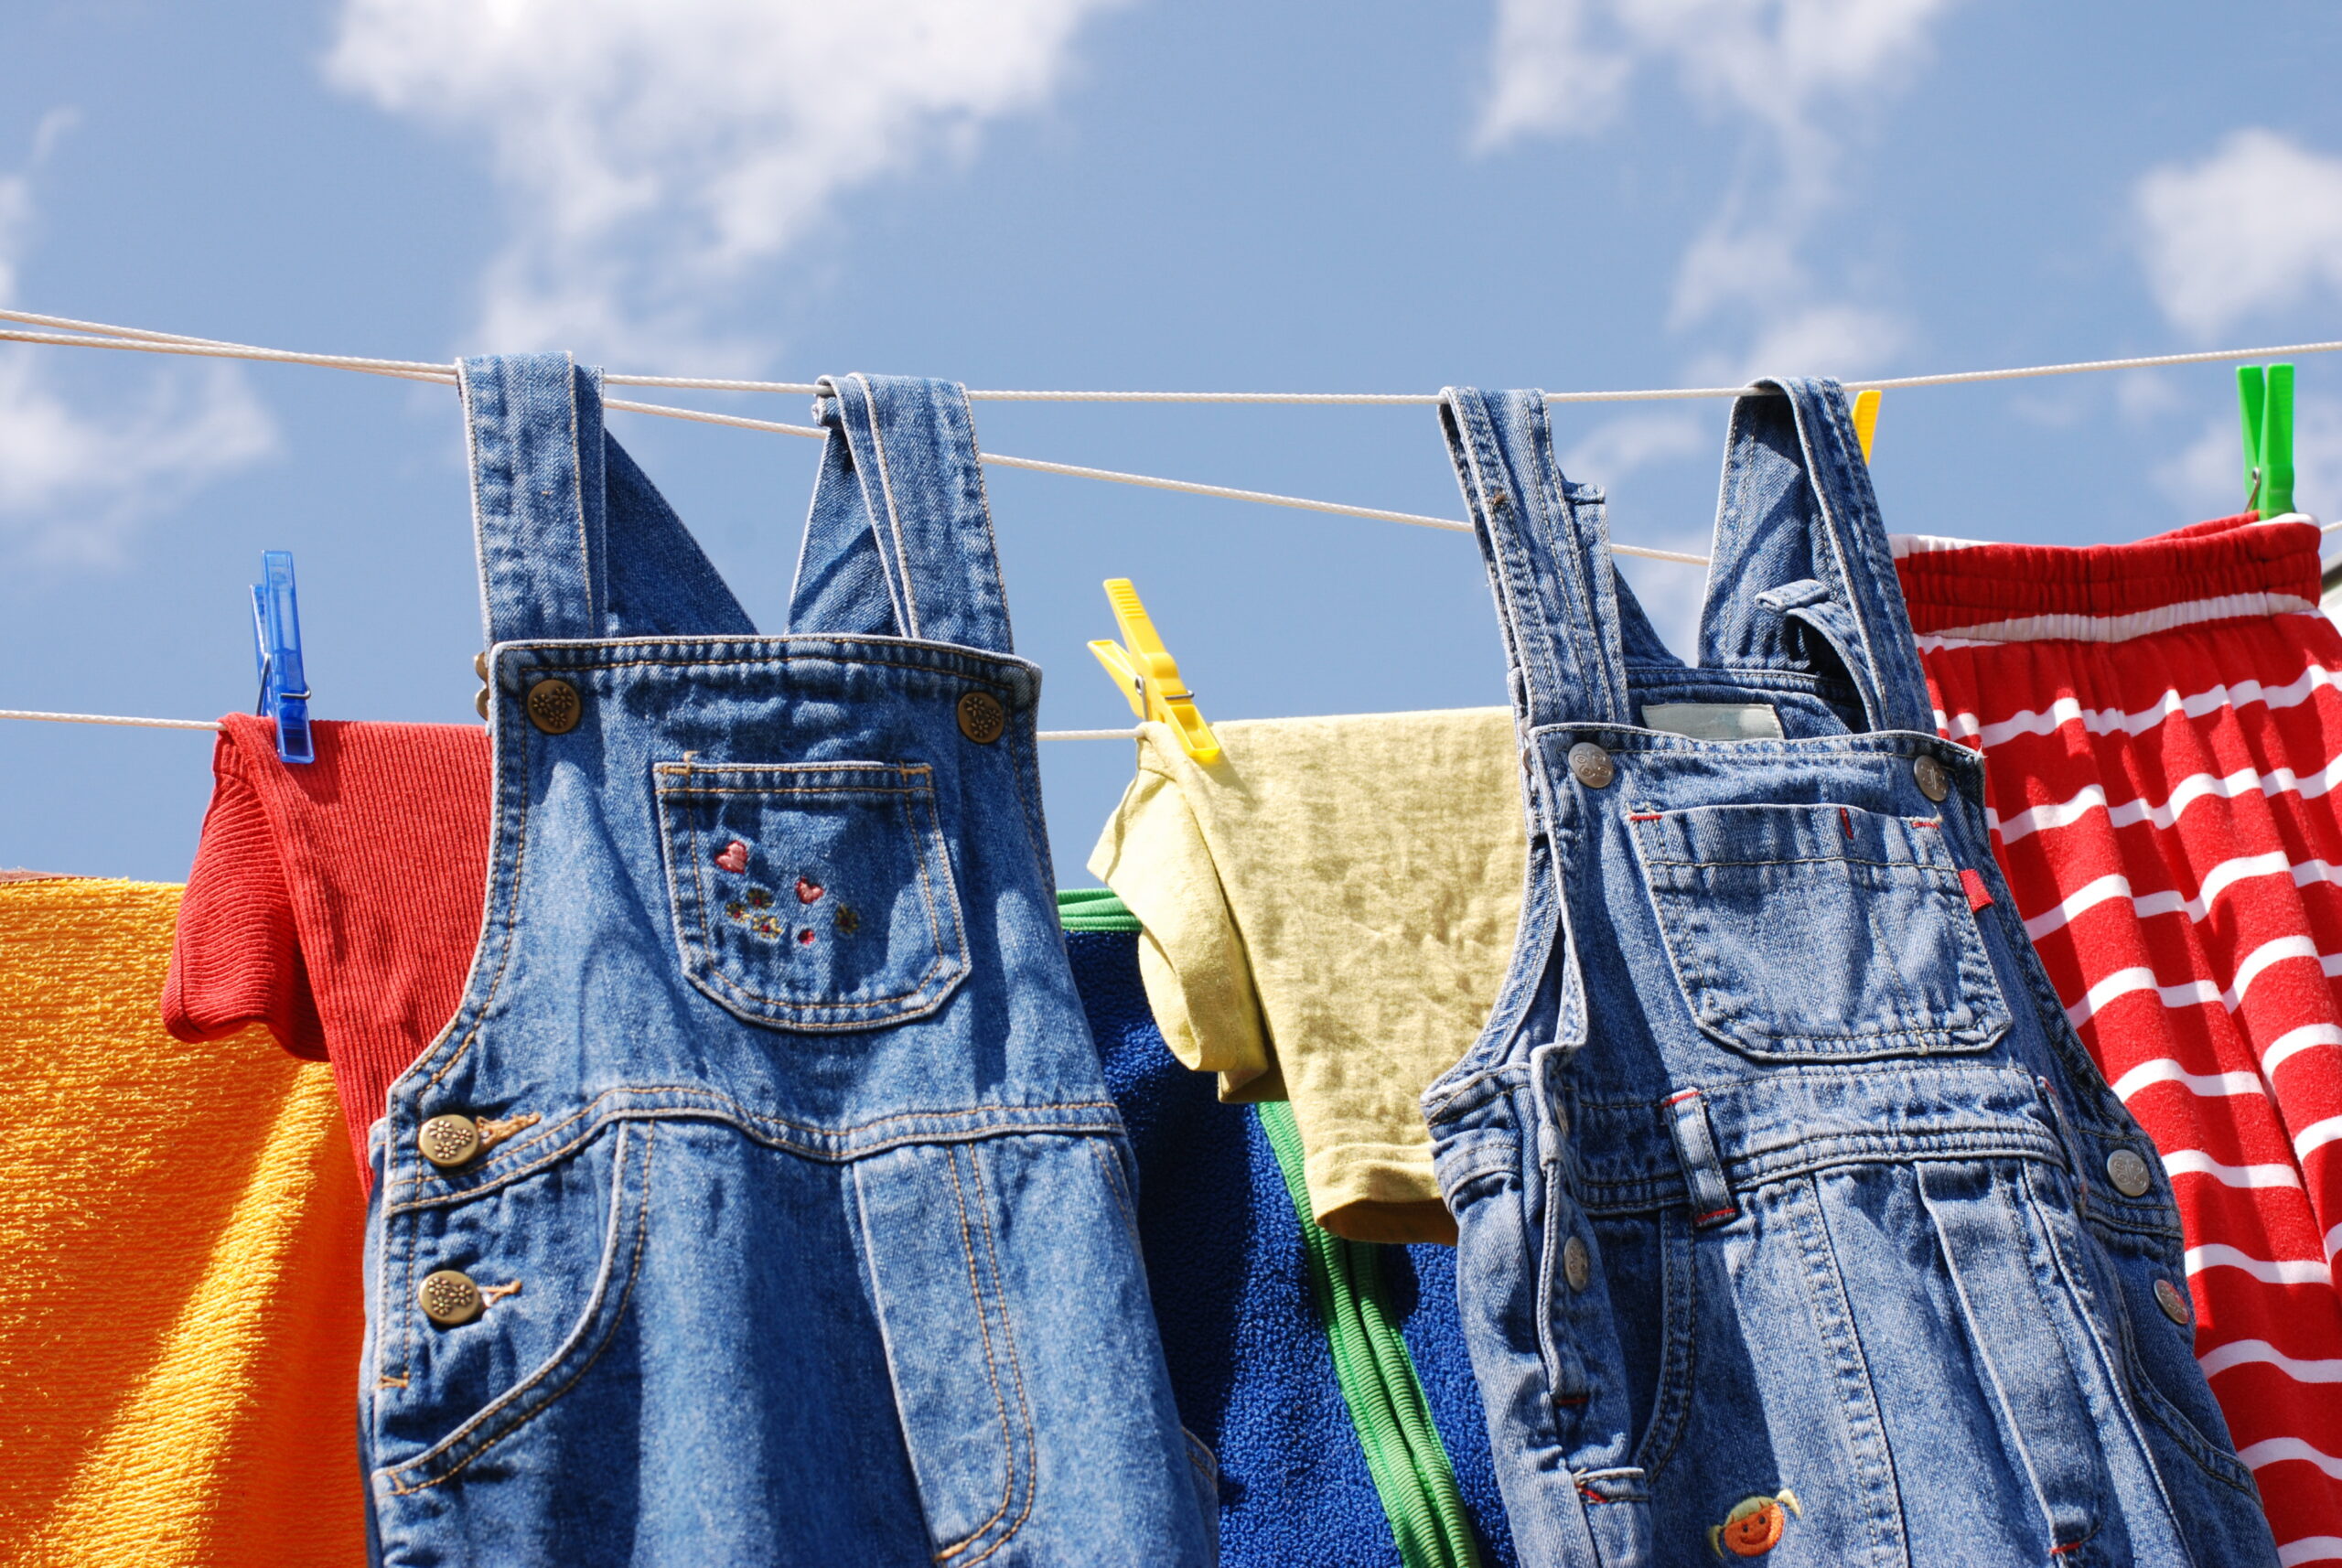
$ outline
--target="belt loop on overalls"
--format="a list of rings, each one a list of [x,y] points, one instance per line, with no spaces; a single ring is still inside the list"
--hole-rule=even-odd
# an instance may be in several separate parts
[[[1694,1227],[1705,1228],[1725,1222],[1737,1216],[1737,1205],[1725,1176],[1701,1090],[1694,1089],[1680,1091],[1667,1100],[1673,1136],[1685,1174]]]

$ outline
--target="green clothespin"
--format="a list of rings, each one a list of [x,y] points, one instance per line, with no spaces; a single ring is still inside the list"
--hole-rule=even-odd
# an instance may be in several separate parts
[[[2294,367],[2289,363],[2265,367],[2240,367],[2237,373],[2246,465],[2247,507],[2265,520],[2294,511]]]

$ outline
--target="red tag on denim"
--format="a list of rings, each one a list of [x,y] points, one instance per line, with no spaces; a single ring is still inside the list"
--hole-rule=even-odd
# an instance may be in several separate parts
[[[1980,874],[1972,869],[1962,868],[1959,874],[1971,911],[1979,911],[1992,904],[1993,900]]]

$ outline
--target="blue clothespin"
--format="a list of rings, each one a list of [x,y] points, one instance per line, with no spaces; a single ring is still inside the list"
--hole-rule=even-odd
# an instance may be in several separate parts
[[[263,581],[252,587],[256,662],[260,690],[256,714],[274,720],[277,755],[284,763],[306,764],[315,760],[308,715],[308,692],[302,658],[298,614],[292,553],[285,551],[265,551]]]

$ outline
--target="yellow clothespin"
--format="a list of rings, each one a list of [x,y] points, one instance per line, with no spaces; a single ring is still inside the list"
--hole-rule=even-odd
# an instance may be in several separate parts
[[[1195,705],[1194,697],[1182,682],[1176,662],[1166,649],[1130,579],[1109,579],[1103,585],[1124,644],[1098,639],[1088,645],[1142,720],[1159,720],[1171,725],[1187,754],[1199,763],[1210,764],[1221,755],[1219,743]]]
[[[1853,409],[1853,420],[1862,452],[1866,463],[1870,460],[1881,395],[1879,389],[1872,388],[1859,392]]]

